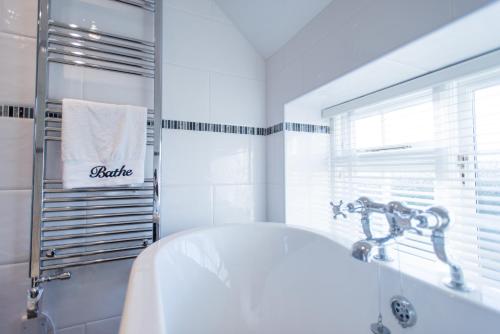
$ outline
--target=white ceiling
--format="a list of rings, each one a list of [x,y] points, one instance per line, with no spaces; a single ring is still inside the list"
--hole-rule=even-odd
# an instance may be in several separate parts
[[[254,46],[263,57],[267,58],[273,55],[281,46],[285,45],[288,41],[329,4],[333,0],[215,0],[221,8],[232,20],[235,24]]]

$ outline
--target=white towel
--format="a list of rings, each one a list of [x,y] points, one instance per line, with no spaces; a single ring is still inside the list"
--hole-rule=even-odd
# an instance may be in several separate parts
[[[61,154],[63,166],[63,188],[104,187],[120,185],[140,184],[144,182],[144,167],[146,151],[147,125],[147,108],[124,105],[116,105],[70,99],[63,99],[62,137]]]

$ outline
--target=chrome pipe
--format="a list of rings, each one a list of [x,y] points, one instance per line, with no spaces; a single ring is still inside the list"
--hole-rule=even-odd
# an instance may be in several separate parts
[[[67,65],[78,66],[101,70],[105,70],[115,72],[134,75],[143,76],[149,78],[154,78],[154,74],[148,72],[144,72],[132,70],[123,69],[121,68],[104,65],[93,64],[75,60],[69,60],[61,58],[49,56],[47,60],[49,62],[57,63]]]
[[[65,240],[85,238],[104,236],[120,235],[124,234],[137,233],[151,232],[153,230],[150,228],[135,228],[137,229],[117,230],[112,231],[94,232],[86,233],[70,234],[58,236],[50,236],[46,237],[42,236],[42,242],[60,241]]]
[[[128,42],[144,45],[151,47],[155,46],[154,42],[139,39],[111,33],[102,31],[97,29],[89,29],[79,26],[72,24],[68,24],[60,22],[53,20],[48,20],[49,27],[56,27],[74,31],[82,32],[91,34],[100,37],[105,37],[109,38],[122,40]]]
[[[54,132],[58,133],[62,132],[62,128],[60,127],[53,127],[47,126],[46,128],[45,126],[45,131],[48,132]],[[147,131],[146,138],[150,139],[151,138],[155,139],[154,138],[154,134],[151,130],[152,127],[148,126],[149,129]]]
[[[58,127],[45,127],[45,131],[56,132],[61,132],[62,130],[62,128]],[[147,135],[145,136],[148,138],[154,138],[154,133],[152,133],[148,131]]]
[[[134,51],[129,51],[116,48],[112,48],[100,45],[93,45],[88,43],[84,41],[74,41],[70,38],[62,39],[56,36],[51,36],[48,40],[49,45],[56,45],[69,48],[103,53],[110,55],[123,57],[142,61],[154,64],[154,58],[150,54],[138,53]]]
[[[48,25],[50,9],[50,0],[38,0],[37,45],[37,59],[36,76],[35,109],[34,115],[33,158],[32,191],[31,222],[31,242],[30,263],[29,276],[33,282],[41,275],[40,266],[40,255],[39,251],[41,244],[41,223],[43,200],[43,185],[42,180],[44,179],[46,163],[45,158],[45,151],[46,147],[44,139],[45,133],[44,128],[45,124],[46,106],[45,101],[47,97],[48,87],[48,65],[46,61],[48,42]]]
[[[129,221],[105,222],[99,223],[85,224],[69,225],[65,225],[45,227],[42,228],[42,232],[50,232],[65,231],[79,229],[85,229],[98,228],[107,227],[120,226],[133,225],[148,224],[152,224],[152,220],[133,220]]]
[[[62,105],[63,100],[52,99],[46,99],[46,104],[59,105],[63,106]],[[148,113],[151,114],[155,115],[155,110],[153,109],[148,109]],[[58,112],[62,112],[62,109],[61,111]]]
[[[152,211],[142,211],[140,212],[127,212],[115,213],[99,214],[85,215],[63,216],[46,217],[42,218],[42,222],[57,222],[63,221],[86,220],[92,219],[111,218],[125,217],[134,216],[149,216],[153,214]]]
[[[63,181],[59,179],[46,179],[42,182],[44,182],[44,184],[62,184]],[[144,181],[144,183],[153,183],[153,179],[151,178],[145,178]]]
[[[42,252],[54,250],[54,251],[61,250],[77,248],[88,247],[116,244],[119,243],[125,243],[139,241],[151,241],[151,237],[139,236],[141,237],[124,238],[104,240],[88,242],[83,242],[73,243],[61,245],[53,245],[42,247],[41,250]]]
[[[61,141],[61,137],[51,136],[45,136],[44,140],[49,141],[59,142]],[[151,146],[154,145],[154,141],[147,141],[147,143],[146,144]]]
[[[122,65],[140,68],[147,70],[154,71],[154,66],[148,65],[149,64],[140,63],[132,61],[121,60],[116,58],[113,58],[86,53],[84,53],[79,51],[77,52],[64,49],[55,48],[53,47],[49,47],[47,52],[51,53],[66,56],[77,57],[79,58],[92,60],[111,63],[114,64]]]
[[[109,258],[96,259],[96,260],[81,261],[70,263],[66,263],[54,265],[45,266],[41,266],[41,271],[47,271],[60,269],[87,265],[102,263],[117,261],[136,258],[137,254],[136,255],[132,255],[124,256]]]
[[[109,254],[128,251],[144,249],[148,246],[142,244],[138,246],[124,247],[120,247],[101,250],[83,252],[71,253],[60,255],[47,256],[41,257],[41,261],[52,261],[72,258],[79,257],[92,256],[104,254]]]
[[[122,200],[127,200],[125,201],[134,200],[152,200],[154,196],[150,195],[143,195],[141,196],[133,195],[123,196],[102,196],[80,197],[61,197],[47,198],[43,201],[46,203],[55,203],[78,202],[88,202],[101,201]]]
[[[106,192],[129,191],[152,191],[154,187],[150,186],[123,186],[121,187],[110,187],[104,188],[100,187],[92,188],[75,188],[71,189],[53,188],[45,188],[44,191],[46,193],[50,193],[54,194],[59,193],[69,193],[102,192]]]
[[[100,45],[110,46],[138,52],[146,54],[154,54],[154,47],[138,45],[133,45],[129,43],[118,41],[100,39],[96,39],[100,36],[95,36],[96,38],[89,37],[82,34],[80,34],[63,31],[57,28],[49,28],[48,32],[49,36],[56,36],[73,40],[91,42]]]
[[[156,241],[160,239],[161,234],[160,225],[161,221],[160,217],[161,213],[161,200],[160,196],[161,174],[162,165],[161,161],[162,141],[162,135],[163,131],[162,127],[163,93],[163,0],[155,2],[155,13],[154,17],[155,23],[155,30],[154,34],[155,46],[155,58],[156,74],[154,80],[154,108],[156,112],[154,125],[156,137],[153,149],[153,167],[154,189],[153,193],[154,197],[153,202],[153,220],[154,224],[153,241]]]
[[[110,0],[113,1],[125,4],[137,7],[139,7],[148,11],[154,12],[155,11],[154,2],[149,1],[145,0],[141,2],[140,1],[128,0]]]
[[[136,203],[138,204],[132,203],[134,204],[125,204],[103,205],[94,205],[89,206],[85,205],[79,206],[54,207],[43,208],[42,211],[45,213],[70,212],[79,211],[107,210],[116,209],[126,209],[141,208],[152,207],[152,203]]]

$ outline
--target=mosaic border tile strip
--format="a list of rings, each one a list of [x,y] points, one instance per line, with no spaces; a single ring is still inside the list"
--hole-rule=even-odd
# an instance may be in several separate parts
[[[162,120],[162,127],[166,129],[181,130],[196,131],[203,132],[226,133],[236,134],[255,135],[264,136],[268,133],[266,128],[232,125],[220,124],[197,122],[186,121],[170,120]]]
[[[298,123],[285,122],[285,130],[288,131],[301,132],[314,133],[329,134],[330,132],[330,128],[329,126],[317,125],[310,124]]]
[[[276,124],[267,128],[266,131],[266,135],[269,135],[277,133],[282,132],[284,127],[283,128],[284,123],[279,123],[277,124]]]
[[[20,118],[31,119],[33,118],[34,110],[35,109],[31,106],[19,105],[10,105],[4,104],[6,105],[0,105],[0,117],[16,118]]]
[[[330,127],[326,126],[300,123],[284,122],[276,124],[267,128],[246,126],[233,125],[186,121],[172,120],[163,119],[162,122],[162,128],[167,129],[206,132],[223,133],[249,135],[267,136],[284,131],[288,131],[312,133],[330,134]],[[34,106],[12,105],[0,105],[0,117],[33,119],[34,113]],[[61,113],[55,113],[47,112],[46,117],[57,118],[61,117]],[[153,121],[148,121],[148,125],[153,125]]]
[[[330,127],[328,126],[298,123],[285,122],[276,124],[267,128],[252,127],[209,123],[172,120],[162,120],[162,127],[166,129],[181,130],[207,132],[239,134],[266,136],[285,131],[304,132],[309,133],[330,134]]]

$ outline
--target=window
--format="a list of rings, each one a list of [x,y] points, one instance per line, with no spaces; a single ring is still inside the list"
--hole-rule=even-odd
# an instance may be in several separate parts
[[[350,102],[340,108],[333,107],[324,113],[331,118],[331,133],[332,198],[336,201],[352,201],[361,196],[367,196],[378,202],[401,201],[413,207],[423,209],[432,205],[440,205],[446,207],[452,215],[452,226],[447,233],[448,250],[464,268],[467,276],[481,286],[500,288],[500,68],[490,68],[486,70],[477,71],[445,80],[433,80],[432,84],[419,84],[407,83],[408,88],[414,86],[419,89],[409,89],[393,98],[384,98],[375,103]],[[429,237],[408,234],[398,242],[398,251],[430,262],[437,262]],[[358,217],[351,215],[349,224],[335,223],[339,232],[354,240],[364,239]],[[372,229],[375,235],[386,234],[388,226],[383,216],[372,215]]]

